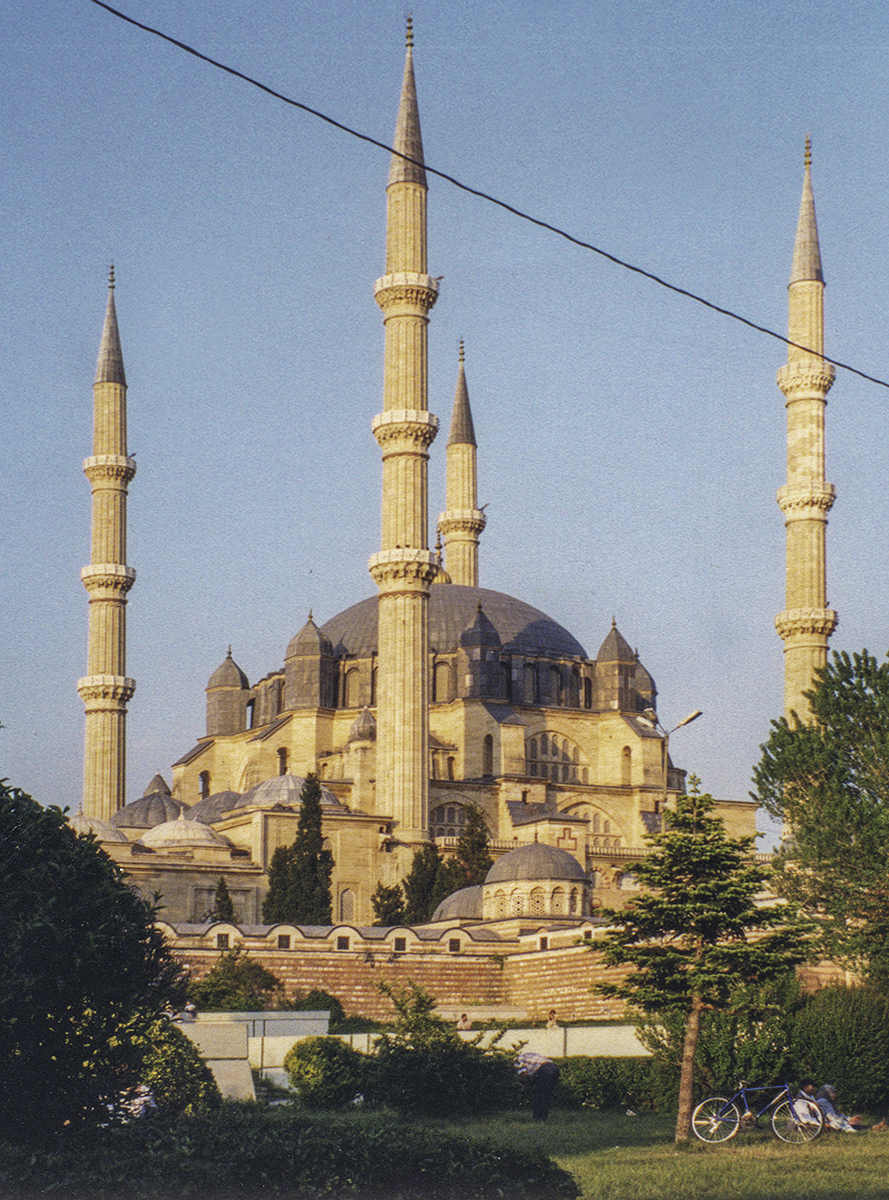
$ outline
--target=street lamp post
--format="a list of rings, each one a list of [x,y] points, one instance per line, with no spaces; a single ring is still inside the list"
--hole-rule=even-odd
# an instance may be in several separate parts
[[[643,711],[643,716],[662,732],[663,738],[662,751],[663,749],[661,811],[665,811],[666,807],[668,780],[668,769],[669,757],[668,752],[670,735],[680,728],[689,724],[702,715],[702,710],[694,710],[670,730],[665,729],[661,724],[654,709],[648,708]]]

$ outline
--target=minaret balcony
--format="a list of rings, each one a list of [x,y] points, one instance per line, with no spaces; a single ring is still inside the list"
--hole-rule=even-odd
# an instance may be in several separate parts
[[[113,481],[127,483],[133,479],[136,473],[136,463],[134,459],[125,455],[94,455],[85,459],[83,463],[83,471],[92,484],[103,481]]]
[[[801,400],[824,400],[835,379],[835,369],[831,363],[822,360],[809,366],[785,364],[777,370],[777,384],[789,402]]]
[[[425,315],[435,304],[439,291],[439,282],[426,274],[411,272],[396,272],[377,279],[374,286],[374,296],[377,303],[387,316],[410,315]]]

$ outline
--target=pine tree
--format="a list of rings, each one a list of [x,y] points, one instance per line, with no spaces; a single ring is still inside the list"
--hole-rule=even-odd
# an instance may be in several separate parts
[[[635,875],[645,890],[620,911],[601,910],[613,924],[600,947],[607,966],[629,965],[634,968],[622,983],[598,985],[600,993],[624,999],[643,1012],[682,1016],[684,1026],[676,1141],[688,1140],[691,1124],[694,1064],[702,1013],[708,1009],[730,1009],[746,984],[777,979],[808,956],[808,930],[786,905],[757,905],[769,872],[753,862],[754,837],[728,838],[721,820],[713,815],[715,800],[694,790],[678,797],[676,809],[667,814],[667,830],[650,838],[651,853],[635,866]]]
[[[235,909],[224,877],[220,876],[216,888],[213,907],[206,917],[207,922],[230,921],[235,920]]]
[[[474,805],[470,804],[465,807],[466,820],[458,838],[455,857],[463,879],[459,886],[466,887],[482,884],[493,863],[489,850],[489,834],[482,812]]]
[[[287,922],[297,924],[330,925],[332,920],[331,879],[334,862],[331,852],[325,848],[322,827],[321,785],[316,776],[311,773],[306,776],[300,795],[300,811],[295,839],[291,847],[279,847],[274,851],[269,868],[269,890],[262,906],[262,920],[267,923]]]
[[[442,864],[441,855],[435,843],[429,842],[415,852],[410,871],[403,881],[402,886],[405,898],[404,922],[409,925],[425,923],[430,919],[434,905],[436,879]]]

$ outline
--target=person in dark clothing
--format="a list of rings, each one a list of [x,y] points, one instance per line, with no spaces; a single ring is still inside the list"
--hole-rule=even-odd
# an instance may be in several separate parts
[[[532,1116],[535,1121],[545,1121],[548,1116],[553,1093],[559,1074],[559,1068],[557,1064],[545,1056],[528,1051],[522,1051],[516,1058],[516,1069],[520,1079],[530,1091]]]

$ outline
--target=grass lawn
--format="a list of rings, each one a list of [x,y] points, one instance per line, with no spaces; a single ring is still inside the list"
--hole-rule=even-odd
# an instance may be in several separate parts
[[[677,1149],[673,1142],[674,1119],[662,1117],[643,1117],[556,1110],[546,1124],[535,1124],[524,1112],[470,1122],[442,1122],[442,1129],[544,1152],[575,1176],[585,1200],[828,1200],[886,1200],[889,1195],[889,1132],[823,1135],[815,1143],[789,1147],[764,1129],[739,1135],[731,1143],[711,1147],[694,1140],[687,1148]]]

